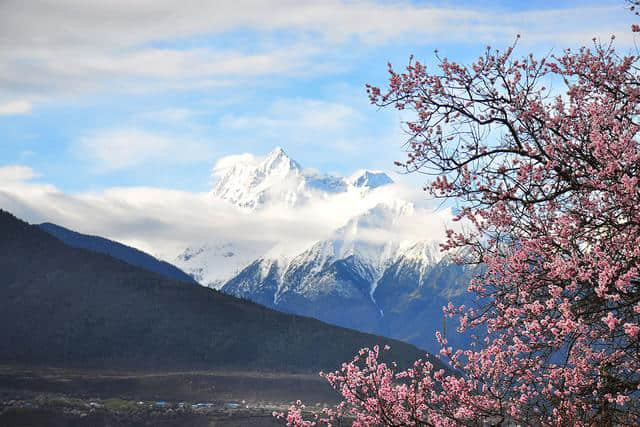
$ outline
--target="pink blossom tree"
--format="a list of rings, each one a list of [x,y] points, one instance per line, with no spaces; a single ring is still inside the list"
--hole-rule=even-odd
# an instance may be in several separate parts
[[[446,307],[446,315],[459,318],[459,330],[480,330],[484,336],[468,349],[453,349],[441,338],[441,356],[450,363],[451,371],[437,370],[429,362],[419,361],[404,371],[382,361],[379,348],[366,349],[336,372],[324,375],[345,400],[338,406],[310,416],[300,405],[294,405],[286,416],[290,425],[330,424],[349,416],[356,426],[385,425],[421,425],[430,426],[522,424],[529,425],[640,425],[640,138],[640,75],[637,56],[618,56],[611,42],[543,58],[515,58],[512,47],[503,52],[488,50],[469,67],[441,58],[433,71],[413,59],[402,73],[389,66],[389,87],[384,90],[368,85],[371,102],[382,107],[391,106],[408,113],[407,160],[398,165],[433,177],[424,188],[437,198],[453,198],[462,204],[456,219],[468,225],[463,232],[450,230],[443,248],[461,254],[460,261],[486,266],[468,287],[483,303],[475,307]]]

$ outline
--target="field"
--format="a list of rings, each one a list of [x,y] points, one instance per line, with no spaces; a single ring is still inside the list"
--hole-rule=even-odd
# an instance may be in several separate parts
[[[0,366],[0,426],[141,426],[266,426],[283,424],[271,416],[272,411],[282,411],[293,401],[300,399],[315,408],[338,401],[335,392],[318,375],[299,375],[253,372],[149,372],[74,370],[67,369]]]

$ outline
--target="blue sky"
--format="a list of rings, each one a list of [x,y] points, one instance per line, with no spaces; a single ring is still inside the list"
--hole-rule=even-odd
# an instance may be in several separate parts
[[[618,34],[618,47],[629,50],[634,41],[627,28],[634,20],[621,1],[379,1],[217,1],[213,2],[127,1],[82,2],[78,1],[33,2],[5,1],[0,5],[0,130],[0,167],[18,165],[30,168],[39,180],[66,192],[84,192],[124,186],[147,186],[198,192],[209,189],[212,164],[223,155],[245,152],[264,154],[278,144],[304,166],[345,175],[360,167],[388,169],[402,156],[401,114],[393,111],[379,111],[368,103],[363,86],[368,82],[384,85],[387,60],[401,67],[411,54],[430,63],[437,47],[444,56],[467,63],[487,44],[503,48],[522,32],[521,53],[559,51],[564,47],[590,43],[591,37]]]

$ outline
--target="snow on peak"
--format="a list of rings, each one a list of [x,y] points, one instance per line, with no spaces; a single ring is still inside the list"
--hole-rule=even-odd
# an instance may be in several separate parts
[[[272,245],[267,242],[257,241],[253,242],[247,241],[211,241],[206,243],[195,244],[187,248],[174,259],[174,264],[182,269],[203,285],[218,289],[227,281],[233,277],[253,261],[269,250]]]
[[[244,208],[255,209],[269,201],[279,201],[291,205],[295,205],[299,197],[299,189],[304,179],[300,165],[288,156],[281,147],[277,147],[265,157],[261,158],[249,155],[231,156],[217,163],[213,173],[218,179],[211,193],[214,197],[222,199]]]
[[[249,154],[230,156],[220,159],[214,168],[214,175],[217,180],[211,192],[213,196],[227,201],[235,205],[253,210],[266,205],[281,204],[291,207],[300,205],[310,200],[315,195],[326,195],[346,192],[355,189],[359,191],[370,190],[393,183],[392,179],[383,171],[361,170],[347,179],[341,176],[325,174],[308,169],[304,169],[284,151],[282,147],[278,146],[265,156],[260,157]]]
[[[284,177],[288,176],[292,173],[297,174],[301,174],[301,167],[295,160],[291,159],[281,147],[277,146],[267,155],[265,159],[260,165],[259,170],[266,176],[271,176],[275,175]]]
[[[212,287],[219,288],[261,259],[260,280],[272,273],[272,266],[276,265],[280,283],[287,272],[294,272],[310,277],[339,261],[346,261],[350,267],[359,269],[361,276],[371,283],[371,293],[375,290],[377,282],[387,267],[401,258],[411,264],[432,264],[439,252],[426,245],[415,245],[420,241],[431,238],[441,227],[436,219],[425,219],[426,210],[402,199],[416,200],[411,193],[403,192],[402,184],[395,184],[387,174],[381,171],[361,170],[347,178],[303,168],[279,146],[264,156],[244,154],[220,158],[212,171],[216,181],[210,193],[212,197],[229,203],[231,223],[240,211],[248,215],[238,215],[240,223],[247,221],[248,226],[235,233],[211,231],[211,236],[202,236],[202,242],[192,244],[176,258],[175,264],[189,273],[201,283]],[[256,224],[273,229],[263,235],[254,231]],[[226,208],[218,203],[213,203],[216,210]],[[276,221],[275,227],[268,221]]]
[[[385,173],[381,171],[361,170],[354,174],[349,178],[349,182],[352,186],[360,188],[367,188],[372,189],[389,184],[392,184],[394,181]]]
[[[431,265],[435,264],[441,260],[443,256],[439,243],[432,241],[422,241],[415,244],[402,252],[401,257],[409,261],[419,261],[426,265]]]
[[[331,259],[343,259],[353,255],[371,266],[372,270],[377,273],[381,273],[385,266],[395,258],[403,243],[398,240],[394,230],[399,221],[406,217],[414,214],[413,203],[401,201],[391,201],[378,204],[364,212],[352,218],[344,225],[336,230],[325,240],[318,242],[309,250],[309,255],[319,258],[321,264]]]

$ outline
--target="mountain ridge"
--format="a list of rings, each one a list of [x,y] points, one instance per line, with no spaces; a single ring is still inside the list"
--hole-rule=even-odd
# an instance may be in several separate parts
[[[89,250],[111,256],[133,265],[162,275],[167,278],[179,280],[186,282],[197,283],[193,277],[173,265],[158,259],[142,251],[115,241],[98,236],[90,235],[79,233],[55,224],[46,222],[37,225],[43,230],[57,238],[69,246]]]

